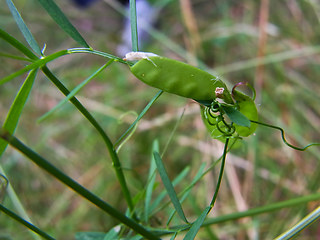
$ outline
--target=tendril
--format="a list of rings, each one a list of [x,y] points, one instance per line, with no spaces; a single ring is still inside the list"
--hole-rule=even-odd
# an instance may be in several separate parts
[[[208,124],[212,126],[215,126],[217,130],[221,133],[223,137],[228,137],[232,136],[235,132],[236,131],[235,126],[231,123],[232,124],[228,124],[225,120],[223,116],[224,113],[222,108],[219,102],[213,101],[215,102],[212,102],[210,107],[205,107],[204,116],[207,121]],[[214,123],[212,120],[213,118],[215,121]]]
[[[287,141],[285,137],[285,133],[283,129],[277,126],[272,125],[256,121],[252,120],[249,120],[253,123],[255,123],[264,126],[276,129],[280,131],[281,132],[281,136],[284,143],[288,146],[296,150],[300,151],[304,151],[308,148],[312,146],[320,146],[320,143],[312,143],[305,145],[307,146],[302,147],[298,147],[293,145],[288,142]]]

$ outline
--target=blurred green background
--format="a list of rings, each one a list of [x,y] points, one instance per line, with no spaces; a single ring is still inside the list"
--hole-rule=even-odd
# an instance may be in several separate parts
[[[312,142],[320,142],[320,100],[320,2],[308,0],[214,1],[194,0],[168,1],[153,1],[160,13],[150,33],[150,39],[142,44],[140,50],[180,60],[216,73],[231,87],[237,82],[247,81],[257,89],[257,105],[261,121],[284,127],[289,142],[299,146]],[[40,73],[21,119],[16,134],[25,143],[82,184],[122,211],[127,209],[105,146],[97,133],[71,104],[67,104],[42,123],[37,123],[37,119],[57,104],[64,96]],[[244,140],[242,146],[228,155],[224,178],[216,205],[210,216],[218,216],[304,195],[319,191],[319,147],[311,148],[304,152],[295,151],[282,143],[279,132],[259,126],[256,134]],[[144,187],[148,174],[152,142],[158,138],[162,151],[173,133],[173,137],[163,158],[170,177],[174,179],[187,165],[192,169],[177,190],[182,189],[191,181],[202,163],[209,164],[223,153],[223,145],[216,140],[211,139],[202,122],[197,104],[193,101],[165,93],[152,107],[139,124],[135,133],[119,152],[132,194],[137,193]],[[1,161],[11,183],[34,223],[58,239],[72,239],[76,231],[107,231],[118,223],[49,176],[9,146]],[[138,81],[124,64],[114,63],[81,91],[77,97],[100,122],[109,136],[116,141],[158,91]],[[77,7],[70,1],[55,1],[93,49],[124,57],[117,50],[122,41],[121,35],[124,21],[123,6],[112,0],[98,1],[88,8],[82,9]],[[277,212],[212,226],[199,232],[198,239],[211,239],[210,230],[221,239],[271,239],[287,229],[316,207],[316,202],[308,205],[282,210]],[[15,4],[40,46],[46,44],[46,55],[60,50],[79,46],[58,27],[36,1],[15,0]],[[48,65],[70,90],[100,67],[107,59],[87,54],[75,54],[59,58]],[[214,191],[218,169],[209,174],[195,187],[183,206],[188,218],[195,219],[210,200]],[[0,86],[0,122],[4,121],[11,104],[24,78],[20,77]],[[32,239],[26,228],[0,214],[0,239]],[[25,42],[3,0],[0,10],[0,26],[19,40]],[[1,57],[0,78],[24,67],[22,62]],[[320,231],[320,223],[316,223],[301,234],[301,239],[314,239]],[[156,214],[154,227],[164,227],[168,210]],[[1,40],[0,52],[16,54],[13,48]],[[163,188],[158,177],[159,184],[157,192]],[[10,207],[10,201],[5,198],[6,205]],[[179,121],[184,110],[183,118]]]

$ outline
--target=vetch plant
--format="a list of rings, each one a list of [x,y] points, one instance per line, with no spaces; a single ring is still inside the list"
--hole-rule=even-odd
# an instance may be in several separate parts
[[[131,6],[132,38],[133,52],[128,53],[124,58],[93,49],[84,39],[59,8],[52,0],[39,0],[39,2],[57,24],[83,48],[71,48],[46,55],[45,49],[41,49],[11,0],[6,0],[7,4],[13,16],[29,47],[19,41],[4,30],[0,29],[0,38],[25,56],[23,57],[2,53],[3,57],[24,61],[28,64],[19,70],[0,79],[0,87],[27,72],[26,78],[15,98],[0,130],[0,156],[5,151],[8,144],[23,154],[39,167],[104,212],[117,220],[120,225],[116,225],[106,233],[86,232],[76,234],[76,240],[91,239],[159,239],[165,235],[171,235],[173,239],[182,232],[188,231],[183,239],[194,239],[200,229],[209,225],[261,214],[301,204],[320,199],[320,193],[313,193],[297,198],[206,220],[207,215],[214,207],[219,191],[222,182],[227,153],[244,138],[254,134],[258,125],[280,130],[283,142],[292,148],[302,151],[320,143],[312,143],[302,147],[297,147],[287,142],[282,128],[265,123],[259,121],[257,108],[255,102],[255,90],[251,85],[244,82],[237,83],[230,92],[227,86],[220,78],[200,69],[180,61],[160,56],[154,53],[138,52],[135,12],[135,1],[130,1]],[[95,129],[101,137],[109,154],[124,199],[128,208],[126,213],[120,210],[77,182],[45,158],[29,147],[14,135],[18,122],[32,89],[36,76],[41,71],[66,97],[57,106],[40,118],[40,122],[44,120],[69,100]],[[159,143],[155,140],[153,144],[148,179],[145,187],[134,198],[128,186],[128,181],[118,154],[119,149],[134,132],[136,125],[160,96],[164,92],[173,94],[196,101],[199,105],[199,112],[206,127],[212,138],[217,139],[224,143],[223,153],[220,159],[214,163],[212,167],[205,170],[205,166],[200,164],[195,176],[182,192],[176,192],[176,187],[188,173],[191,168],[185,168],[172,182],[162,159],[164,155],[160,150]],[[150,86],[160,90],[151,100],[137,118],[115,143],[114,143],[99,122],[80,102],[75,95],[85,86],[104,70],[110,67],[114,63],[126,64],[135,77]],[[47,64],[61,57],[79,53],[94,54],[109,60],[70,92],[50,69]],[[182,206],[183,201],[189,197],[191,189],[220,161],[220,169],[214,193],[209,204],[200,213],[195,221],[190,221]],[[15,212],[0,204],[0,210],[9,217],[15,220],[45,239],[54,239],[54,237],[32,223],[25,214]],[[159,210],[167,207],[171,202],[174,208],[168,211],[168,215],[166,227],[154,227],[151,220]],[[290,232],[292,237],[319,218],[319,211],[315,211],[299,223],[295,230]],[[2,171],[0,176],[6,183],[1,185],[0,197],[4,195],[11,178]],[[166,190],[153,197],[156,187],[156,179],[158,173]],[[237,90],[236,88],[243,85],[247,86],[253,91],[253,98]],[[170,225],[176,213],[182,224]],[[168,203],[163,200],[167,195],[171,199]],[[12,201],[14,195],[6,191]],[[142,201],[143,207],[139,207]]]

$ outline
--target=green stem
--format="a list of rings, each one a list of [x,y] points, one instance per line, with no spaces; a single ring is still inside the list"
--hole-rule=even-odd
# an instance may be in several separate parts
[[[91,49],[92,48],[70,48],[72,49],[68,49],[67,51],[72,54],[73,53],[88,53],[100,56],[111,59],[113,59],[118,62],[124,63],[125,64],[129,64],[129,62],[127,62],[121,58],[108,53],[103,52]]]
[[[229,141],[229,138],[226,138],[226,142],[225,142],[223,154],[221,164],[218,180],[215,192],[211,201],[210,205],[210,209],[208,213],[209,213],[214,206],[221,184],[224,170],[226,158]]]
[[[23,53],[23,54],[31,59],[35,60],[39,59],[34,53],[23,44],[19,41],[17,40],[9,34],[0,28],[0,38],[1,38],[10,44],[18,50]]]
[[[315,146],[320,145],[320,143],[311,143],[303,147],[298,147],[291,144],[287,142],[286,137],[285,139],[285,134],[283,129],[277,126],[272,125],[256,121],[252,120],[250,120],[251,122],[268,127],[276,129],[280,131],[281,133],[282,139],[285,144],[290,147],[296,150],[300,151],[304,151],[308,148],[312,146]]]
[[[82,196],[102,210],[109,214],[136,232],[148,239],[158,239],[155,235],[147,230],[142,226],[126,216],[101,199],[65,174],[41,156],[26,146],[16,138],[9,133],[5,130],[1,128],[0,131],[0,138],[8,142],[11,146],[15,148],[21,152],[26,156],[33,162],[41,168],[46,171],[64,184],[69,187],[77,193]]]
[[[29,229],[38,234],[42,237],[46,239],[53,240],[55,240],[56,239],[52,237],[34,225],[25,220],[10,210],[5,207],[1,204],[0,205],[0,211],[4,212],[6,215],[12,218]]]
[[[138,39],[137,22],[136,5],[136,0],[130,0],[130,15],[131,31],[132,47],[132,51],[136,51],[135,52],[139,51],[138,44]]]
[[[107,135],[102,128],[95,119],[79,101],[73,96],[70,100],[73,105],[82,113],[93,126],[99,133],[103,139],[106,145],[113,163],[114,168],[119,182],[123,193],[128,205],[131,214],[135,217],[134,211],[134,207],[131,195],[127,186],[126,182],[121,166],[118,156],[111,141]],[[55,85],[66,97],[70,92],[53,74],[45,65],[42,69],[44,73]]]

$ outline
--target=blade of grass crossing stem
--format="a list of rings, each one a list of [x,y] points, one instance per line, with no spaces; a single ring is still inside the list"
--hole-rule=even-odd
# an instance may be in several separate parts
[[[38,119],[38,122],[40,122],[44,120],[48,117],[55,111],[60,108],[66,103],[73,97],[87,84],[93,79],[101,72],[111,64],[115,61],[112,59],[110,60],[96,71],[90,76],[87,78],[76,87],[62,100],[53,108],[49,111],[43,115]]]
[[[39,235],[45,239],[54,240],[56,239],[52,237],[34,225],[25,220],[10,210],[5,207],[1,204],[0,205],[0,211],[4,212],[5,214],[13,219],[23,225],[27,228],[31,230]]]
[[[166,190],[163,190],[154,201],[150,207],[152,214],[155,214],[155,212],[162,208],[160,206],[156,211],[156,209],[160,204],[163,199],[164,199],[167,194]],[[190,168],[191,167],[187,166],[181,172],[172,182],[173,186],[175,186],[183,180],[186,176],[190,170]]]
[[[85,47],[90,48],[90,47],[81,35],[76,29],[70,22],[68,19],[56,4],[53,0],[38,0],[42,6],[48,13],[57,24],[72,38],[82,46]]]
[[[113,144],[108,136],[100,125],[97,121],[81,103],[75,97],[71,97],[70,101],[83,115],[98,132],[102,138],[106,146],[110,156],[112,160],[112,163],[114,168],[123,193],[124,197],[133,216],[135,218],[133,201],[129,190],[126,181],[122,168],[119,158],[116,152]],[[41,68],[43,72],[58,89],[66,96],[70,93],[70,92],[52,72],[45,66]]]
[[[148,239],[160,239],[139,224],[130,218],[129,218],[123,214],[118,210],[107,203],[74,180],[64,173],[57,168],[44,158],[22,143],[20,140],[13,136],[4,129],[0,127],[0,137],[9,143],[10,145],[18,150],[27,157],[34,163],[41,168],[61,182],[92,203],[99,208],[130,228],[137,233],[141,234],[143,236]]]
[[[130,15],[131,31],[132,47],[132,51],[136,52],[139,51],[138,42],[138,37],[137,22],[136,5],[136,0],[130,0]]]
[[[182,207],[174,189],[173,185],[168,176],[162,161],[161,157],[158,152],[153,152],[154,156],[157,167],[159,173],[163,183],[171,200],[171,201],[175,208],[177,212],[180,217],[184,222],[188,223],[187,219],[186,218],[182,209]]]
[[[184,238],[184,240],[191,240],[195,239],[196,236],[199,230],[203,224],[204,221],[207,215],[210,211],[211,210],[211,206],[209,206],[205,208],[205,209],[197,219],[192,225],[190,229],[187,233]]]
[[[26,25],[22,18],[20,14],[11,0],[6,0],[8,6],[19,28],[30,47],[34,50],[33,51],[39,55],[41,55],[41,50],[38,44],[34,38],[32,34]]]
[[[153,190],[155,182],[156,174],[156,165],[155,161],[154,156],[155,155],[151,154],[150,159],[150,167],[148,177],[148,179],[146,191],[145,202],[144,215],[145,219],[144,219],[146,223],[148,222],[149,216],[151,212],[150,205],[152,197]],[[156,140],[153,142],[152,149],[152,153],[156,151],[157,152],[159,152],[159,144],[158,140]]]
[[[320,218],[320,207],[318,207],[304,218],[300,221],[294,226],[290,229],[276,238],[274,239],[277,240],[285,240],[294,238],[300,232],[306,228]]]
[[[21,52],[26,56],[30,58],[30,59],[37,60],[38,58],[34,53],[23,44],[19,41],[6,32],[0,28],[0,38],[1,38],[7,42]]]
[[[33,85],[38,70],[36,69],[35,69],[30,71],[26,79],[20,89],[11,106],[8,114],[4,123],[2,127],[7,130],[10,134],[14,133],[16,128],[23,109],[27,101]],[[3,153],[7,147],[8,143],[1,139],[0,140],[0,158]]]
[[[183,203],[184,201],[188,196],[191,191],[192,188],[202,176],[202,174],[206,164],[204,162],[200,167],[196,175],[192,181],[190,185],[183,190],[184,193],[182,197],[181,198],[180,202]],[[175,209],[173,209],[171,214],[169,214],[169,217],[167,222],[166,224],[168,227],[170,223],[174,216],[176,212]]]
[[[139,115],[137,118],[130,126],[120,138],[116,141],[114,145],[117,150],[121,144],[133,129],[135,126],[141,119],[146,113],[154,103],[161,95],[163,92],[161,89],[151,100]]]
[[[48,56],[35,61],[32,63],[10,75],[0,79],[0,85],[5,83],[21,75],[26,72],[31,71],[29,70],[35,69],[41,67],[47,63],[55,59],[65,55],[70,54],[67,50],[64,50],[57,52]]]

